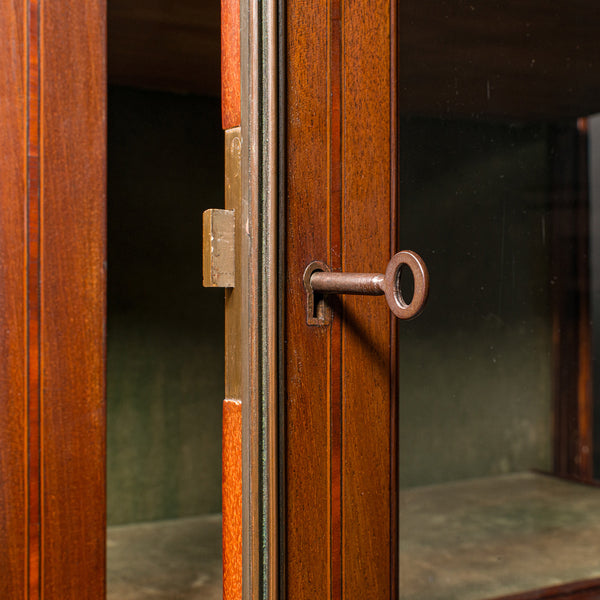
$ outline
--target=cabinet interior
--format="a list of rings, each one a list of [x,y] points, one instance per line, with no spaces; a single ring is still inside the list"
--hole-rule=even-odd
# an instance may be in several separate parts
[[[598,434],[597,354],[599,178],[600,46],[591,32],[600,15],[591,2],[553,4],[552,10],[538,2],[494,4],[444,3],[435,15],[415,1],[400,2],[399,115],[400,245],[421,252],[429,267],[432,285],[428,306],[418,320],[400,324],[399,469],[400,495],[400,597],[407,600],[560,597],[533,590],[578,584],[597,591],[599,575],[595,557],[600,549],[593,532],[600,513]]]
[[[108,599],[183,598],[221,598],[221,415],[223,396],[223,294],[202,288],[202,211],[223,205],[223,136],[220,112],[219,2],[194,3],[183,0],[146,5],[125,0],[108,1],[108,102],[107,237],[108,241],[107,342],[107,593]]]
[[[600,110],[600,50],[597,7],[590,1],[471,3],[452,0],[436,6],[411,0],[399,3],[399,154],[400,246],[418,251],[430,266],[430,303],[419,319],[399,325],[400,353],[399,369],[400,597],[405,600],[486,599],[518,594],[600,577],[588,559],[598,552],[600,446],[596,366],[599,306],[600,130],[595,116]],[[114,598],[172,598],[176,592],[203,599],[220,595],[220,409],[223,396],[222,294],[201,289],[201,212],[223,204],[223,142],[219,114],[219,3],[182,0],[144,5],[134,0],[110,0],[108,16],[109,98],[108,141],[108,575]]]

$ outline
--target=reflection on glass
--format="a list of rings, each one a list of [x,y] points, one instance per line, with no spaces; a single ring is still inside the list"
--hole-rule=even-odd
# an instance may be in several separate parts
[[[593,318],[600,305],[600,286],[594,265],[600,267],[600,168],[600,127],[593,114],[600,111],[600,37],[594,33],[600,23],[600,9],[591,3],[465,3],[455,0],[438,4],[437,10],[404,0],[400,1],[400,150],[401,246],[416,249],[427,261],[432,281],[428,307],[419,319],[400,328],[400,598],[407,600],[485,600],[600,577],[600,491],[595,482],[600,473],[594,406],[594,338],[599,334]]]

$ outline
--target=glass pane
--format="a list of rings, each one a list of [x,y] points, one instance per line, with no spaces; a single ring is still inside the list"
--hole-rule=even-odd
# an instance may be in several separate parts
[[[107,470],[107,556],[108,600],[131,600],[189,598],[222,599],[221,528],[221,415],[223,396],[223,295],[202,289],[201,219],[203,210],[223,203],[223,136],[220,126],[220,99],[118,87],[109,89],[108,154],[108,243]]]
[[[593,324],[600,291],[593,264],[600,266],[596,202],[600,202],[598,149],[600,133],[594,114],[600,110],[600,8],[592,2],[465,3],[458,0],[425,4],[412,0],[400,1],[400,244],[424,256],[432,276],[429,303],[418,320],[400,325],[400,597],[407,600],[482,600],[600,577],[600,491],[594,478],[600,471],[593,441],[600,429],[594,422],[593,340],[599,329]]]

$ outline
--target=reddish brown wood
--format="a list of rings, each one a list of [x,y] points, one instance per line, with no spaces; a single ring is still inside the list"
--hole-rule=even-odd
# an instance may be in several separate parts
[[[591,334],[589,320],[589,265],[588,261],[589,229],[589,206],[587,179],[587,139],[584,122],[572,120],[554,128],[553,133],[552,179],[551,200],[552,205],[551,222],[552,256],[551,260],[553,339],[554,450],[554,473],[564,477],[571,477],[580,481],[591,481],[593,473],[591,378]]]
[[[343,299],[343,345],[342,360],[344,413],[342,422],[343,436],[343,558],[344,581],[343,598],[392,598],[391,584],[395,577],[395,565],[390,563],[390,550],[396,543],[397,532],[393,529],[397,507],[391,494],[396,458],[391,452],[396,424],[392,407],[398,400],[390,395],[391,352],[390,325],[392,317],[386,303],[375,297],[348,296]],[[391,103],[390,58],[391,11],[389,0],[345,0],[343,11],[343,132],[343,235],[342,270],[347,271],[377,272],[390,260],[390,223],[392,219],[391,174]]]
[[[587,481],[592,481],[594,474],[592,379],[592,330],[590,318],[590,226],[589,167],[587,118],[577,119],[578,197],[576,214],[577,242],[577,273],[579,301],[579,314],[578,325],[579,347],[577,352],[579,375],[577,379],[578,449],[579,477]]]
[[[40,426],[40,227],[40,47],[39,43],[40,31],[40,7],[39,0],[29,0],[28,21],[28,151],[27,173],[28,185],[27,216],[27,339],[28,361],[27,375],[28,419],[28,550],[29,600],[37,600],[40,596],[41,521]]]
[[[222,125],[225,130],[240,126],[241,122],[241,77],[240,54],[240,0],[221,0],[221,92],[222,114]]]
[[[326,0],[318,0],[309,4],[295,1],[287,2],[287,49],[286,181],[286,275],[284,295],[286,352],[285,357],[285,479],[283,483],[285,491],[285,596],[291,599],[313,600],[331,597],[330,548],[331,519],[330,456],[331,415],[329,361],[331,341],[329,328],[307,327],[305,300],[302,275],[307,264],[313,260],[330,261],[330,236],[329,211],[330,193],[329,156],[330,125],[327,42],[329,29]]]
[[[394,9],[387,0],[370,3],[344,0],[309,4],[293,1],[287,2],[286,228],[285,355],[286,463],[285,580],[287,598],[392,598],[396,592],[396,502],[395,407],[394,330],[387,305],[381,298],[364,297],[331,299],[335,314],[331,327],[307,326],[302,277],[305,266],[314,259],[326,262],[335,270],[378,273],[388,263],[396,236],[393,160],[395,143],[392,67]]]
[[[105,542],[105,416],[104,392],[105,238],[105,0],[90,0],[85,2],[43,2],[41,18],[41,184],[40,276],[41,308],[40,321],[42,528],[41,583],[43,600],[96,599],[104,598]]]
[[[343,239],[344,235],[343,224],[342,105],[342,68],[343,64],[342,27],[342,0],[332,0],[329,5],[329,96],[330,100],[329,133],[329,250],[328,263],[332,270],[342,271]],[[343,414],[343,377],[340,359],[343,349],[343,334],[342,319],[334,319],[330,327],[329,372],[330,423],[329,427],[331,495],[330,508],[331,517],[330,530],[331,542],[330,546],[331,592],[331,600],[342,599],[343,589],[343,438],[342,424]],[[333,306],[339,311],[340,305],[336,298]]]
[[[579,472],[579,477],[588,481],[593,480],[593,424],[592,379],[592,331],[590,317],[590,261],[589,257],[590,239],[590,207],[588,170],[589,170],[587,119],[581,117],[577,122],[577,138],[578,175],[577,179],[579,192],[575,218],[577,236],[576,265],[578,285],[577,287],[579,303],[578,309],[578,332],[579,346],[577,350],[578,364],[577,396],[578,400],[578,445],[577,449]]]
[[[222,490],[223,544],[223,600],[241,600],[242,596],[242,406],[239,400],[225,399],[223,406],[223,453],[222,458],[223,480]]]
[[[0,98],[0,161],[2,172],[0,185],[0,347],[0,520],[0,597],[9,600],[20,600],[25,597],[27,572],[26,445],[26,280],[25,225],[27,137],[26,130],[26,65],[27,49],[25,24],[27,7],[26,2],[0,3],[0,29],[3,39],[0,49],[0,79],[2,83],[2,94]]]

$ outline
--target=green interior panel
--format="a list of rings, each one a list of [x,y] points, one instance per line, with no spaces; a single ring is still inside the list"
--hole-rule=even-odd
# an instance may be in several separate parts
[[[220,127],[220,103],[218,99],[117,88],[109,89],[108,120],[108,399],[107,468],[109,525],[221,512],[221,409],[223,397],[223,291],[202,288],[202,211],[223,205],[223,134]]]

